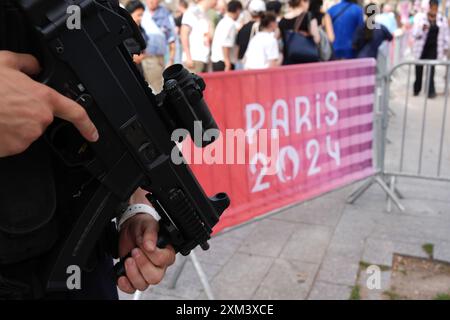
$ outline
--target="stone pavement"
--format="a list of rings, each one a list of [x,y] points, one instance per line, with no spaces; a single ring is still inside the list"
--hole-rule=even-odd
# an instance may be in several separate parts
[[[377,185],[372,186],[354,205],[346,204],[346,198],[355,186],[343,188],[311,201],[293,207],[265,219],[215,237],[210,243],[212,248],[207,252],[195,251],[210,281],[216,299],[349,299],[353,287],[357,282],[357,277],[361,265],[376,264],[388,267],[392,264],[393,253],[424,257],[428,257],[422,246],[427,243],[434,244],[434,259],[450,261],[450,184],[446,182],[436,182],[414,179],[398,179],[398,187],[405,197],[402,201],[406,208],[404,214],[394,207],[391,213],[386,212],[386,195]],[[159,285],[151,288],[142,294],[141,299],[206,299],[198,277],[190,260],[182,272],[176,289],[169,289],[168,285],[180,261],[179,257],[175,266],[170,268],[164,281]],[[397,164],[393,160],[398,154],[398,143],[400,119],[398,115],[391,120],[390,138],[392,142],[388,147],[389,156],[388,164]],[[445,98],[441,96],[429,103],[429,119],[431,128],[440,126],[442,119],[437,113]],[[395,109],[400,106],[405,90],[402,74],[393,83],[394,92],[393,97]],[[436,165],[432,157],[437,151],[427,143],[424,168],[431,171]],[[412,98],[410,103],[414,108],[411,114],[415,121],[420,118],[421,97]],[[383,273],[381,291],[389,290],[389,271]],[[446,148],[443,166],[447,173],[450,168],[449,148]],[[439,91],[443,92],[441,73],[435,75]],[[417,156],[411,148],[407,155],[413,158]],[[132,299],[131,295],[121,294],[121,299]],[[449,147],[450,141],[447,136],[445,143]],[[373,295],[376,300],[380,295]]]

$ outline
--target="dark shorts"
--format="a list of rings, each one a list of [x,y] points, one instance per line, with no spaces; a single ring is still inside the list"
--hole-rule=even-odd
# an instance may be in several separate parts
[[[213,62],[212,64],[212,68],[214,72],[224,71],[225,69],[225,63],[222,61],[218,61],[220,62]],[[232,64],[231,67],[232,70],[236,69],[235,68],[234,64]]]

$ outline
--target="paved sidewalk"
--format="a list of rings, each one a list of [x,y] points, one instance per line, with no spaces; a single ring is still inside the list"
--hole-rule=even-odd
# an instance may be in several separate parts
[[[450,262],[450,183],[405,179],[399,179],[398,186],[405,197],[402,201],[407,210],[403,214],[394,207],[391,213],[386,212],[386,195],[377,185],[372,186],[354,205],[346,204],[346,198],[355,186],[346,187],[314,200],[296,206],[265,219],[216,237],[211,242],[211,249],[206,252],[196,251],[209,278],[216,298],[221,299],[348,299],[357,281],[360,265],[375,264],[391,267],[393,253],[422,257],[428,257],[422,246],[427,243],[434,244],[434,259]],[[188,261],[175,289],[169,289],[168,285],[181,259],[177,259],[176,265],[170,268],[164,282],[142,293],[141,299],[206,299],[205,295],[192,263]],[[399,120],[398,115],[391,122],[390,138],[394,142],[387,148],[393,158],[388,164],[396,164],[395,159],[398,154]],[[429,103],[429,120],[432,128],[440,128],[442,119],[437,113],[445,98],[441,96]],[[394,91],[394,108],[400,106],[405,89],[400,73],[393,85]],[[427,143],[425,169],[430,170],[436,166],[432,156],[436,151]],[[420,117],[421,98],[411,98],[412,117]],[[444,172],[450,172],[450,148],[445,148]],[[382,290],[389,290],[389,272],[383,272]],[[436,76],[439,91],[443,92],[441,77],[439,71]],[[416,155],[412,149],[406,154],[413,159]],[[121,294],[121,299],[132,299],[129,295]],[[445,139],[446,146],[450,146],[450,139]]]

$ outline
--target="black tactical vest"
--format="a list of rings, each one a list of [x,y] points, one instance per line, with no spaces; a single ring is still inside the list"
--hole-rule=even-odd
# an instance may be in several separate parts
[[[16,156],[5,158],[0,158],[0,264],[9,264],[22,261],[48,250],[54,243],[58,236],[53,217],[56,211],[56,187],[51,152],[43,139],[39,139],[24,153]],[[0,50],[8,50],[16,52],[38,55],[34,48],[33,38],[25,20],[20,12],[15,8],[10,0],[3,0],[0,5]]]

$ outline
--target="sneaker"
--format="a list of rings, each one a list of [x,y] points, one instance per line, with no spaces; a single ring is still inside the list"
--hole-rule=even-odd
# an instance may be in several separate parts
[[[436,98],[437,94],[435,93],[430,93],[428,96],[429,99],[433,99]]]
[[[414,97],[416,97],[421,93],[419,92],[415,92],[413,93]]]

